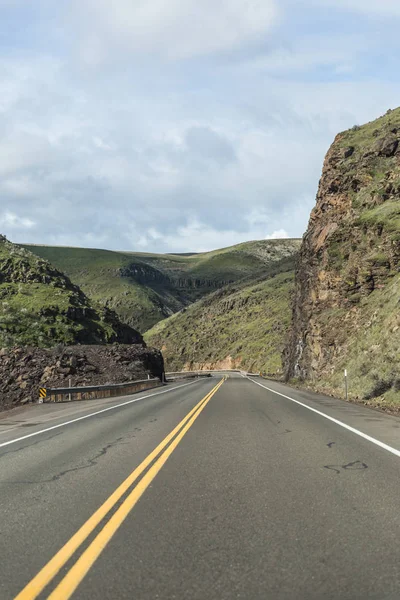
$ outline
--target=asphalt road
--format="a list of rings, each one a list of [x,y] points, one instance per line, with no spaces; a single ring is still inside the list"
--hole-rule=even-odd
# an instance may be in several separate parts
[[[160,599],[222,600],[227,599],[367,599],[386,600],[400,598],[399,536],[400,532],[400,419],[372,410],[314,394],[296,391],[281,384],[230,376],[225,382],[220,376],[120,399],[53,406],[44,405],[6,415],[0,421],[0,599],[30,600],[34,598],[121,599],[149,600]]]

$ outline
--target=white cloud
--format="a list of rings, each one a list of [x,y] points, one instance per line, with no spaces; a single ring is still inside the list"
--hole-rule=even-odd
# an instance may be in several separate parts
[[[257,223],[249,216],[244,215],[244,221],[248,222],[249,226],[242,230],[232,228],[220,229],[200,221],[196,217],[189,218],[185,224],[176,228],[174,232],[170,234],[165,234],[160,231],[153,228],[148,229],[139,239],[135,244],[143,250],[150,250],[154,245],[154,241],[156,240],[164,252],[185,252],[189,251],[198,252],[204,252],[219,248],[232,246],[249,240],[264,239],[285,239],[289,238],[288,232],[283,229],[277,230],[271,234],[265,236],[265,225],[262,219]]]
[[[242,69],[251,69],[257,72],[262,71],[281,75],[288,72],[306,72],[319,67],[334,68],[338,72],[352,72],[361,56],[372,49],[377,42],[371,36],[358,34],[344,34],[328,36],[324,34],[309,34],[305,36],[300,36],[280,44],[276,47],[245,61],[242,65]]]
[[[179,227],[171,234],[167,235],[157,232],[157,238],[162,245],[164,252],[204,252],[218,248],[228,247],[250,239],[260,239],[259,230],[236,231],[232,229],[221,230],[202,222],[195,218],[190,218],[187,223]],[[149,231],[140,240],[142,249],[151,247],[155,239],[154,229]]]
[[[0,215],[0,227],[12,230],[19,229],[30,229],[35,226],[35,222],[28,218],[21,217],[13,213],[7,211]]]
[[[98,148],[105,150],[112,150],[112,146],[106,143],[102,138],[98,136],[94,136],[93,139],[93,144]]]
[[[42,70],[37,79],[47,82],[47,92],[36,105],[35,72],[45,68],[45,63],[33,61],[30,69],[32,82],[27,88],[23,78],[15,88],[15,101],[0,118],[0,191],[3,210],[24,215],[31,223],[41,223],[41,229],[33,227],[17,230],[13,221],[2,222],[17,241],[43,242],[43,235],[48,243],[100,246],[118,249],[143,248],[154,251],[198,251],[241,242],[247,239],[281,235],[296,237],[303,233],[313,204],[325,152],[338,131],[382,114],[397,94],[397,87],[391,84],[376,86],[375,81],[358,84],[321,84],[270,80],[229,74],[221,96],[216,93],[193,106],[191,91],[149,95],[135,94],[136,82],[117,80],[119,93],[110,100],[108,80],[97,80],[93,89],[74,80],[60,63],[58,70],[49,65],[52,78]],[[8,69],[8,81],[12,81],[12,70]]]
[[[347,11],[354,11],[369,15],[379,15],[400,17],[400,5],[398,0],[325,0],[325,6],[330,5],[337,9],[341,8]],[[312,0],[312,3],[320,5],[320,0]]]
[[[280,230],[275,231],[271,234],[266,236],[265,238],[266,240],[275,239],[285,239],[289,238],[289,235],[287,231],[283,229],[278,229]]]
[[[23,31],[24,47],[2,53],[0,61],[0,181],[1,225],[17,241],[96,246],[131,250],[174,251],[206,250],[255,238],[302,235],[313,206],[324,155],[337,132],[375,118],[398,103],[400,86],[392,76],[394,70],[370,69],[381,57],[380,41],[365,28],[366,19],[336,10],[342,0],[305,0],[301,5],[293,0],[228,0],[199,2],[194,0],[85,0],[60,3],[40,0],[30,5],[29,23],[22,24],[20,8],[13,28]],[[323,12],[328,5],[338,22],[346,18],[346,34],[324,26],[330,13]],[[40,54],[35,45],[39,37],[31,22],[47,24],[49,36],[41,41]],[[397,61],[396,39],[385,39],[388,60]],[[83,47],[87,61],[100,67],[89,69],[76,59]],[[315,17],[318,22],[315,34],[304,22]],[[367,1],[357,5],[366,13],[374,7]],[[69,20],[63,20],[62,7],[70,7]],[[356,0],[346,0],[346,6],[357,7]]]
[[[15,177],[5,178],[0,181],[0,192],[2,195],[7,194],[16,198],[29,198],[32,200],[47,190],[38,182],[28,175],[21,175]]]
[[[168,59],[180,59],[234,49],[243,44],[253,43],[263,39],[278,19],[278,3],[274,0],[221,0],[217,2],[211,0],[136,0],[80,0],[74,6],[73,18],[82,37],[82,48],[83,56],[89,64],[98,64],[117,48],[123,48],[131,52],[141,54],[149,54]]]

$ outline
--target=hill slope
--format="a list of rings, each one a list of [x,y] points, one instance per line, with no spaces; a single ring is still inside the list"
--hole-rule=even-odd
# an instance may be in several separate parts
[[[15,245],[0,236],[0,347],[13,346],[25,346],[50,347],[59,343],[70,344],[80,343],[95,344],[118,342],[123,343],[143,343],[142,337],[134,330],[120,321],[114,313],[102,307],[97,307],[91,303],[84,293],[65,276],[46,261]]]
[[[24,246],[39,256],[48,260],[67,275],[92,299],[116,311],[122,321],[144,332],[155,324],[201,298],[226,285],[250,276],[257,276],[265,272],[271,264],[282,258],[292,255],[299,247],[299,240],[265,240],[241,244],[207,253],[186,255],[133,253],[86,249],[37,246]]]
[[[284,338],[290,325],[291,311],[290,307],[291,295],[294,285],[294,256],[275,263],[263,277],[247,280],[228,286],[197,302],[181,312],[159,323],[145,334],[145,340],[153,346],[162,348],[167,371],[218,368],[240,368],[272,375],[282,374],[281,356],[284,345]]]
[[[287,377],[299,377],[320,390],[343,396],[343,370],[347,367],[349,374],[350,397],[388,406],[400,401],[400,157],[400,108],[373,122],[338,135],[326,157],[316,203],[302,244],[296,275],[296,289],[293,310],[293,332],[285,356]]]

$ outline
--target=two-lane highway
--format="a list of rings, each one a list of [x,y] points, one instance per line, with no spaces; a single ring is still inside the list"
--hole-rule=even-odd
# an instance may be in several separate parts
[[[218,376],[189,383],[171,384],[166,388],[122,399],[50,407],[38,406],[0,422],[0,599],[30,600],[35,598],[128,599],[318,599],[389,599],[400,598],[400,574],[398,541],[400,530],[399,462],[400,458],[400,419],[358,406],[257,379]]]

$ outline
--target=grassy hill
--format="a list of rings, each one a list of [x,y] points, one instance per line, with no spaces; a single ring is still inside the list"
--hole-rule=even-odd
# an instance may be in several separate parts
[[[385,287],[375,290],[366,298],[361,298],[357,309],[338,308],[319,317],[324,329],[331,328],[331,333],[327,337],[327,342],[330,340],[341,346],[341,351],[334,359],[330,368],[326,368],[324,375],[318,382],[318,390],[343,397],[344,389],[343,374],[345,367],[349,375],[350,398],[361,399],[368,405],[399,409],[400,401],[400,312],[399,308],[400,290],[400,274],[390,278]]]
[[[269,268],[268,273],[258,278],[250,278],[217,291],[180,312],[154,326],[144,337],[149,344],[162,349],[167,371],[188,370],[215,368],[240,368],[271,375],[282,374],[281,354],[284,348],[284,340],[290,326],[291,314],[290,300],[294,285],[294,256],[277,262]]]
[[[63,274],[46,261],[15,245],[0,236],[0,347],[15,346],[25,346],[50,347],[60,343],[65,344],[98,344],[111,342],[132,343],[142,343],[142,338],[135,330],[119,321],[115,313],[92,303],[82,291]]]
[[[240,244],[231,247],[200,254],[162,254],[140,253],[62,247],[24,246],[40,257],[48,260],[60,270],[66,273],[90,298],[103,305],[116,311],[122,321],[143,332],[147,330],[160,321],[216,290],[250,276],[256,277],[267,272],[269,267],[280,259],[293,255],[298,249],[300,244],[300,240],[264,240]]]

